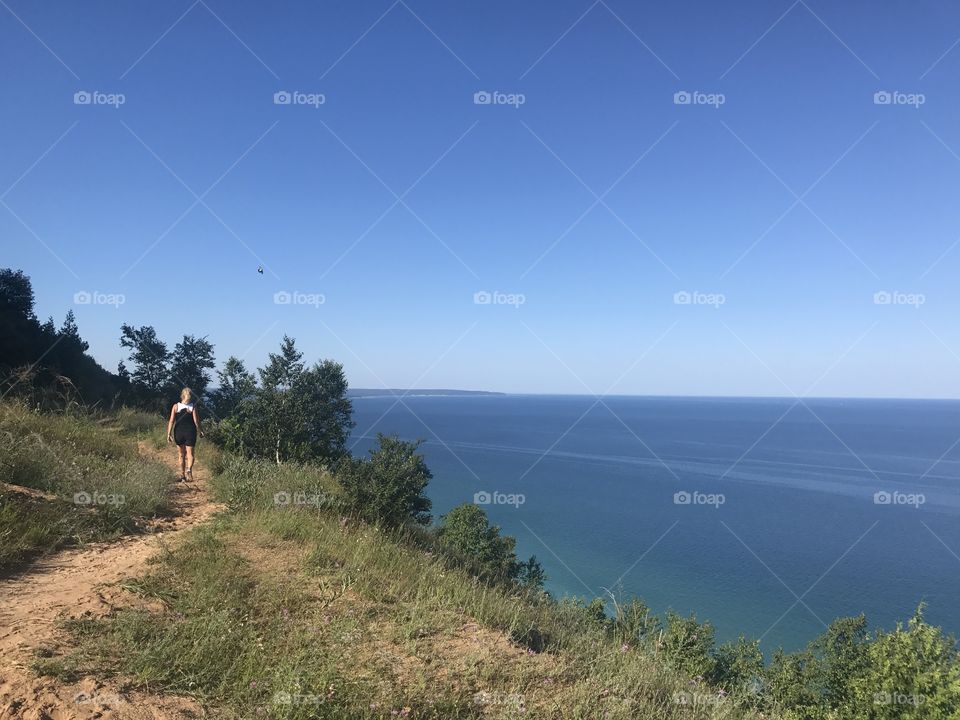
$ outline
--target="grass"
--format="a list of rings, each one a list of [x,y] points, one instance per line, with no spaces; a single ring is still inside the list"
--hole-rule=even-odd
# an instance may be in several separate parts
[[[174,475],[164,465],[144,459],[138,452],[136,436],[147,431],[145,418],[134,419],[131,414],[95,417],[78,414],[40,414],[17,402],[0,403],[0,476],[6,484],[0,497],[0,570],[23,564],[38,555],[66,546],[113,538],[136,529],[141,520],[170,513],[169,497]]]
[[[38,661],[42,671],[53,673],[117,673],[154,690],[193,696],[225,717],[306,718],[610,718],[750,718],[749,711],[699,688],[652,655],[626,649],[583,624],[583,617],[564,604],[541,602],[530,596],[487,585],[390,533],[308,506],[254,506],[196,530],[174,550],[165,554],[134,587],[152,609],[130,608],[102,620],[87,620],[70,625],[79,647],[70,657]],[[678,695],[700,699],[700,705],[677,703]]]
[[[220,454],[208,442],[202,450],[204,463],[215,471],[213,493],[234,511],[195,530],[154,560],[147,574],[124,585],[142,600],[103,618],[68,622],[77,645],[69,654],[36,659],[38,672],[74,679],[83,675],[115,675],[144,690],[193,696],[220,717],[301,720],[309,718],[556,718],[655,719],[750,718],[752,712],[671,668],[657,650],[625,647],[586,620],[582,608],[512,588],[486,584],[432,549],[428,533],[387,531],[343,514],[339,485],[327,470],[315,466],[248,461]],[[137,451],[138,440],[165,447],[162,419],[133,411],[111,416],[40,415],[21,405],[4,403],[0,407],[0,463],[17,486],[0,494],[0,568],[65,545],[112,537],[131,530],[140,518],[165,511],[172,474],[164,466],[144,460]],[[122,504],[78,504],[76,494],[124,496]]]

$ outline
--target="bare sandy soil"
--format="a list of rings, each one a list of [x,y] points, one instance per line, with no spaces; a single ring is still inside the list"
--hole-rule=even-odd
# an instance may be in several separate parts
[[[151,695],[126,688],[116,680],[89,676],[70,684],[48,677],[39,677],[29,668],[39,651],[57,653],[67,640],[57,626],[58,620],[108,616],[119,605],[129,605],[134,599],[116,584],[144,573],[147,559],[188,531],[224,508],[210,499],[207,470],[198,463],[194,468],[194,482],[177,484],[173,498],[174,516],[150,522],[147,533],[112,542],[59,552],[37,563],[18,576],[0,581],[0,720],[164,720],[206,717],[202,708],[190,698]],[[175,452],[160,453],[142,442],[139,449],[145,457],[161,460],[175,472]]]

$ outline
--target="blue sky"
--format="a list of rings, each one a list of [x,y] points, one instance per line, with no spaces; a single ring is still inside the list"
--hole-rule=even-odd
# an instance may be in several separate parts
[[[151,324],[172,344],[183,332],[210,336],[220,359],[235,353],[256,367],[288,332],[310,359],[336,358],[354,387],[450,387],[538,393],[960,397],[960,329],[955,323],[960,262],[960,90],[960,8],[945,2],[774,2],[642,4],[610,0],[455,3],[422,0],[267,4],[250,2],[78,3],[4,0],[0,12],[2,78],[0,212],[3,262],[32,276],[42,318],[73,309],[94,356],[112,370],[123,355],[118,343],[120,323]],[[495,92],[522,96],[523,104],[475,103],[476,92]],[[274,94],[285,90],[308,104],[275,104]],[[77,92],[100,93],[89,104],[75,103]]]

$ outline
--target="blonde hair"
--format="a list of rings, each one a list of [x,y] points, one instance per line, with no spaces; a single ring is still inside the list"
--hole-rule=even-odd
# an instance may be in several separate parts
[[[192,398],[192,391],[189,387],[184,387],[181,391],[180,396],[180,400],[184,403],[188,403]]]

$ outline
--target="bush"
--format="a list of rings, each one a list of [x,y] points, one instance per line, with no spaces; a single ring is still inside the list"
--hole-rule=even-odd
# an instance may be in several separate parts
[[[684,617],[671,610],[667,612],[664,631],[661,639],[664,655],[672,667],[693,677],[706,677],[712,670],[714,661],[711,655],[714,645],[714,627],[708,622],[701,624],[697,621],[695,615]]]
[[[423,493],[432,475],[422,456],[416,452],[421,442],[405,442],[396,437],[378,434],[378,448],[371,450],[369,459],[347,458],[340,462],[336,474],[345,495],[349,507],[354,514],[367,521],[393,527],[398,527],[410,521],[423,525],[429,524],[431,520],[430,510],[432,503]]]

